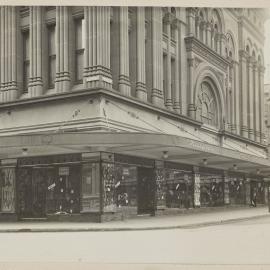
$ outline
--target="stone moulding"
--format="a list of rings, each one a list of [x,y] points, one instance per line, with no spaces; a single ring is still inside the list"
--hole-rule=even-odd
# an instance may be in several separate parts
[[[187,52],[192,52],[204,59],[218,68],[223,71],[226,72],[228,67],[231,63],[226,59],[211,49],[196,38],[192,36],[185,38],[186,48]]]

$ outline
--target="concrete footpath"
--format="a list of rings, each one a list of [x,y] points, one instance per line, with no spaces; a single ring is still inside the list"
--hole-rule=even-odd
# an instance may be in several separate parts
[[[142,230],[180,229],[194,228],[198,227],[222,224],[226,223],[235,222],[243,220],[256,219],[270,216],[268,211],[268,207],[261,206],[256,208],[245,207],[237,208],[230,208],[214,209],[209,212],[185,213],[185,214],[170,216],[163,215],[154,217],[146,216],[141,216],[136,218],[119,221],[114,221],[103,223],[77,222],[26,222],[0,223],[0,233],[17,232],[73,232],[96,231],[119,231]]]

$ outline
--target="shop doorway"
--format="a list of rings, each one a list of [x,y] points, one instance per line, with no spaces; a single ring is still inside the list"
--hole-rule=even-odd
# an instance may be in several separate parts
[[[138,179],[137,198],[138,208],[137,213],[140,214],[149,214],[154,215],[155,209],[155,186],[154,169],[152,168],[138,167]]]
[[[46,204],[47,182],[47,178],[48,172],[52,169],[48,168],[20,168],[18,175],[18,208],[21,218],[41,218],[46,216]]]

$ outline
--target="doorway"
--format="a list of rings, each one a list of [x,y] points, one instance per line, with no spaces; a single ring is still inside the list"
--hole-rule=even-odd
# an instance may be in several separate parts
[[[154,215],[155,211],[155,177],[154,170],[153,168],[139,167],[138,168],[138,185],[137,194],[138,208],[137,213],[140,214],[149,214]]]
[[[41,218],[46,216],[46,200],[47,186],[47,182],[48,168],[37,168],[34,167],[30,168],[20,168],[18,172],[18,210],[21,218]]]

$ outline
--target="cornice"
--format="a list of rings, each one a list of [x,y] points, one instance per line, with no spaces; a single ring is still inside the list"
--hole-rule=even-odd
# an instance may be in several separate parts
[[[201,127],[202,123],[187,116],[178,114],[177,112],[170,111],[165,108],[158,107],[153,104],[144,102],[134,97],[128,97],[123,95],[119,92],[105,89],[95,88],[87,89],[89,88],[83,88],[85,89],[69,92],[59,93],[46,96],[47,95],[37,97],[29,98],[21,100],[17,100],[3,103],[0,103],[0,113],[4,111],[8,112],[15,108],[28,105],[35,104],[42,104],[48,102],[52,102],[71,99],[71,98],[82,97],[92,99],[90,98],[102,96],[109,99],[120,100],[124,103],[138,107],[157,114],[157,115],[164,116],[177,120],[181,122],[189,124],[195,127]]]

